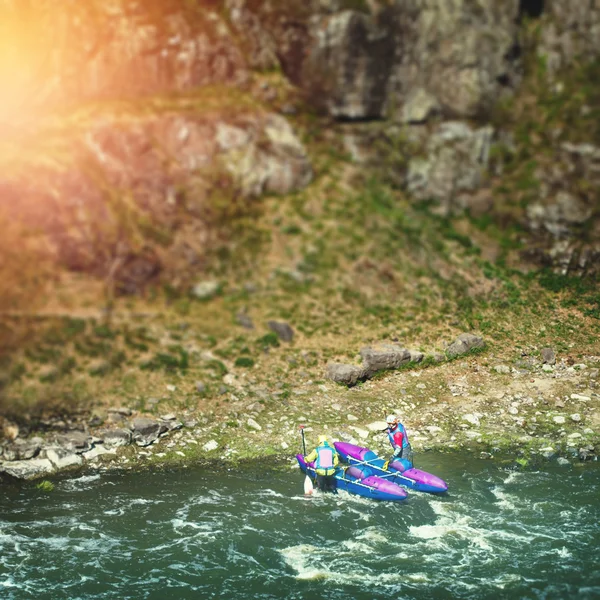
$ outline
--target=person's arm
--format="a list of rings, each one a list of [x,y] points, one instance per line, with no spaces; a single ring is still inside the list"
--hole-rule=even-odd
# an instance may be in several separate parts
[[[333,463],[334,467],[337,467],[339,462],[339,457],[337,452],[335,451],[334,450],[333,457]]]
[[[304,457],[305,458],[305,462],[308,463],[313,462],[317,457],[317,451],[315,448],[310,454]]]

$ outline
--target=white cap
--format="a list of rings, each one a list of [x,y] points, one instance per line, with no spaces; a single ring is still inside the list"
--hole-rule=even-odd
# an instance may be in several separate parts
[[[394,415],[388,415],[386,419],[386,421],[388,424],[392,424],[396,422],[397,420],[396,416]]]

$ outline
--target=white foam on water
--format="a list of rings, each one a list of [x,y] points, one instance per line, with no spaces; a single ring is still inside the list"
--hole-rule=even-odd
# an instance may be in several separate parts
[[[363,554],[367,555],[373,553],[373,548],[366,543],[353,540],[347,540],[342,542],[343,548],[351,552],[358,554]]]
[[[385,544],[389,542],[388,537],[378,529],[371,527],[365,530],[364,530],[358,534],[357,539],[363,539],[372,544]]]
[[[125,514],[125,509],[123,508],[118,508],[120,509],[115,509],[104,511],[103,512],[104,515],[111,516],[121,516]]]
[[[336,583],[347,585],[354,585],[361,588],[397,586],[408,579],[407,573],[371,571],[364,563],[357,570],[357,558],[363,555],[363,549],[343,542],[339,545],[323,548],[308,544],[303,544],[278,550],[282,556],[286,564],[296,572],[296,578],[300,580],[330,580]],[[427,575],[423,573],[413,574],[416,582],[427,582]],[[344,549],[350,547],[350,552]]]
[[[101,475],[96,474],[94,475],[86,475],[73,479],[66,480],[61,483],[60,487],[67,489],[69,491],[80,491],[88,489],[92,486],[86,485],[101,479]]]
[[[565,547],[563,546],[562,548],[558,548],[554,549],[551,550],[550,553],[555,554],[561,558],[572,558],[573,556],[571,552]]]
[[[521,483],[523,479],[529,479],[529,474],[518,471],[511,471],[508,475],[504,481],[505,485],[517,484]]]
[[[409,533],[414,537],[431,542],[434,548],[438,548],[442,545],[446,545],[448,538],[452,537],[464,541],[468,541],[470,546],[475,546],[486,552],[492,552],[493,548],[489,541],[492,536],[493,532],[480,528],[471,526],[473,518],[467,515],[454,512],[454,505],[439,501],[431,500],[430,505],[438,517],[435,523],[431,525],[409,526]]]
[[[196,531],[198,535],[210,535],[214,536],[222,531],[220,524],[214,523],[201,522],[189,521],[177,518],[171,520],[174,529],[178,534],[184,527],[190,528]]]
[[[275,498],[286,499],[286,500],[290,497],[274,490],[268,488],[264,488],[259,491],[257,495],[260,496],[266,496],[270,498]]]
[[[494,496],[498,499],[496,506],[500,508],[513,511],[521,507],[517,504],[519,500],[517,496],[510,494],[503,490],[497,487],[493,487],[491,491]]]
[[[135,498],[133,499],[128,501],[129,506],[136,505],[161,504],[165,502],[163,500],[153,499]]]

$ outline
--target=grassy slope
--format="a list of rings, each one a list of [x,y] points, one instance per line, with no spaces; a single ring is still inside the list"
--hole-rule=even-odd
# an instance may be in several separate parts
[[[3,408],[11,413],[42,418],[61,413],[66,421],[75,410],[105,414],[106,407],[123,405],[156,416],[172,411],[202,418],[196,437],[202,442],[216,438],[224,457],[283,451],[280,443],[295,437],[297,424],[303,421],[339,430],[356,424],[359,428],[393,410],[400,410],[412,431],[434,424],[443,430],[441,434],[416,436],[416,447],[465,441],[459,415],[476,410],[491,415],[507,409],[513,393],[537,398],[530,412],[548,413],[530,432],[551,435],[555,428],[549,420],[556,410],[554,404],[587,382],[551,380],[538,372],[516,377],[497,373],[491,368],[500,363],[515,366],[525,355],[537,357],[542,346],[554,347],[560,357],[594,366],[589,357],[600,357],[597,295],[580,282],[574,292],[559,279],[540,280],[486,262],[474,241],[480,235],[475,223],[442,220],[412,206],[402,195],[345,160],[322,136],[320,127],[299,122],[314,160],[317,180],[304,191],[285,197],[270,197],[258,202],[259,220],[237,231],[236,244],[214,258],[212,272],[198,277],[219,279],[224,290],[219,297],[203,302],[155,291],[145,299],[120,299],[110,324],[103,323],[100,295],[85,281],[67,278],[53,292],[46,313],[66,316],[40,319],[34,327],[36,342],[13,358],[6,368],[11,378]],[[378,341],[392,340],[430,356],[464,330],[480,332],[489,344],[483,353],[437,366],[426,366],[383,375],[350,391],[323,380],[327,361],[357,362],[359,348]],[[481,438],[482,448],[508,446],[525,433],[522,427],[505,428],[501,417],[490,417]],[[297,333],[292,344],[278,342],[265,325],[268,319],[287,320]],[[257,328],[248,331],[235,322],[239,311],[248,313]],[[264,428],[254,433],[245,423],[252,415]],[[574,431],[591,424],[592,412],[581,424],[567,423]],[[195,381],[206,383],[205,392],[196,391]],[[267,234],[268,240],[259,248],[254,245]],[[357,422],[347,421],[347,413],[358,417]],[[184,453],[197,452],[190,444]],[[87,295],[76,292],[87,287]]]

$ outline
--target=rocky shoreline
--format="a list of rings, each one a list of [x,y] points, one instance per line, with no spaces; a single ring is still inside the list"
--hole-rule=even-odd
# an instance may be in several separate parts
[[[229,393],[229,412],[203,414],[194,411],[150,417],[126,407],[114,407],[81,423],[53,423],[63,431],[28,437],[6,421],[4,425],[5,442],[0,445],[0,477],[3,481],[47,478],[59,473],[87,469],[140,468],[165,465],[184,466],[199,462],[214,465],[264,459],[294,463],[294,455],[300,448],[298,426],[304,423],[308,445],[323,430],[334,440],[350,441],[386,453],[387,441],[380,431],[385,428],[382,411],[398,413],[405,424],[415,451],[469,452],[483,459],[508,456],[523,467],[533,460],[554,460],[565,466],[581,461],[597,460],[600,422],[598,412],[600,397],[597,385],[600,357],[592,356],[577,364],[568,356],[558,358],[550,347],[523,355],[512,365],[472,351],[485,346],[481,337],[463,333],[445,353],[459,360],[447,360],[441,356],[424,359],[422,354],[391,344],[361,350],[362,367],[331,363],[325,368],[331,383],[307,382],[285,397],[276,390],[255,390],[262,398],[257,402],[246,402],[243,386]],[[341,375],[351,373],[350,380],[340,379]],[[357,378],[356,369],[364,370]]]

